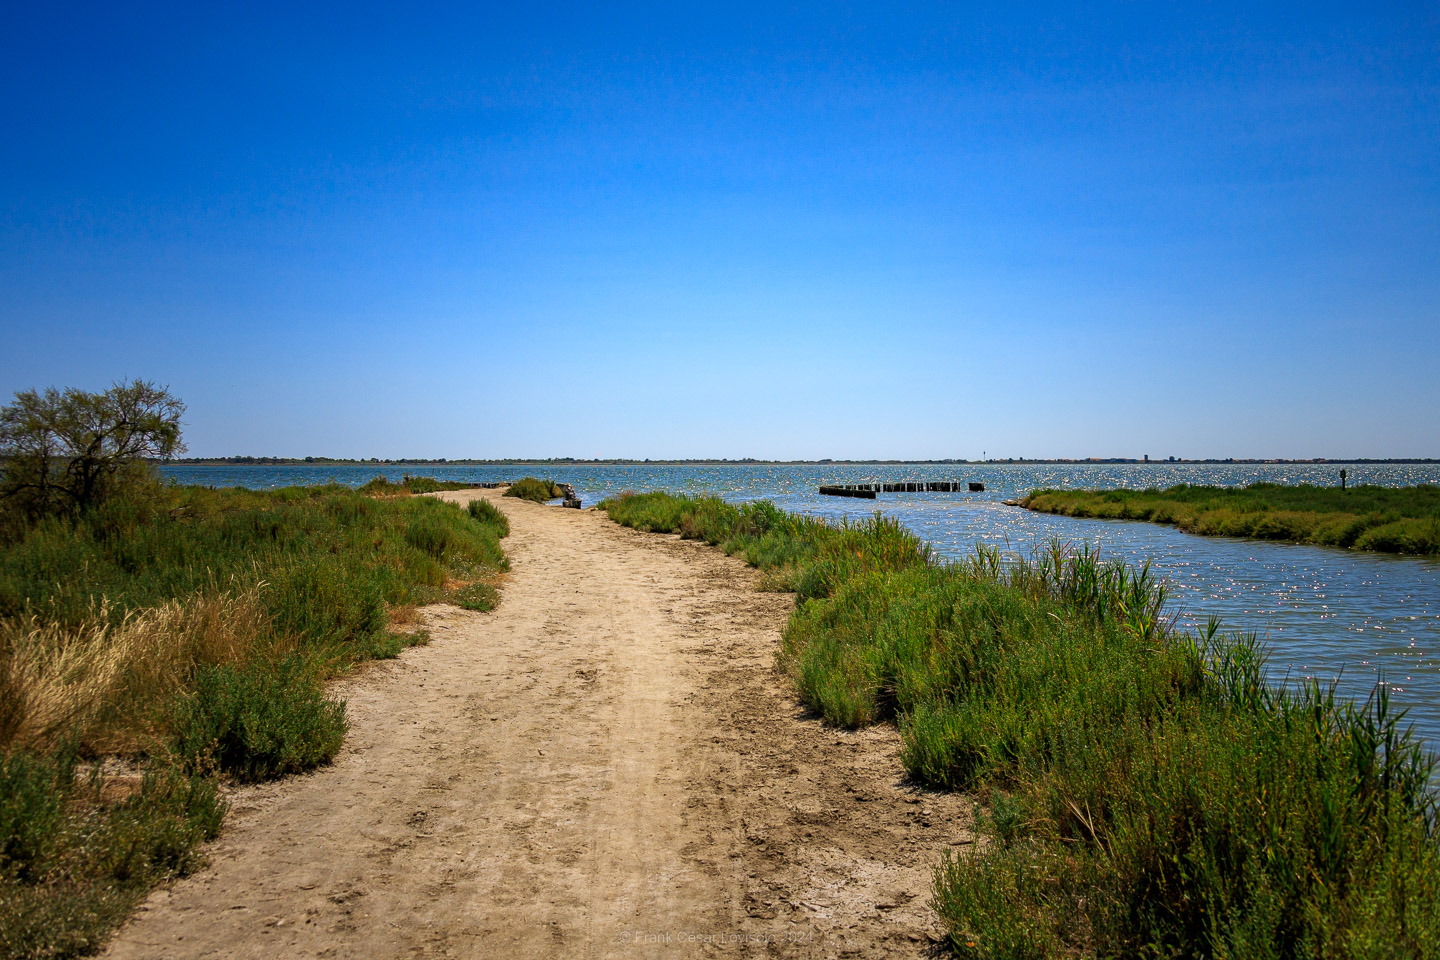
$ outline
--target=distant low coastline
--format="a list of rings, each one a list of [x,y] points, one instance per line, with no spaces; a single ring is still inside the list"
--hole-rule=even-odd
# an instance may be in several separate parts
[[[731,459],[523,458],[480,459],[410,458],[403,459],[306,457],[272,457],[232,456],[175,458],[164,462],[174,465],[212,466],[294,466],[337,465],[391,467],[416,466],[548,465],[575,466],[710,466],[743,465],[806,466],[821,465],[943,465],[947,464],[996,465],[1018,464],[1097,465],[1126,464],[1164,466],[1180,464],[1253,464],[1257,465],[1374,464],[1437,464],[1440,458],[1212,458],[1151,460],[1139,458],[995,458],[980,460],[956,459],[908,460],[898,459],[869,459],[767,460],[751,458]]]

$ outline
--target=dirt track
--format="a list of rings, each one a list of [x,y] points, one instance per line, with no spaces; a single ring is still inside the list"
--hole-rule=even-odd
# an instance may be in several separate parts
[[[934,951],[938,929],[927,905],[931,868],[947,847],[969,843],[967,800],[916,789],[902,780],[894,731],[836,732],[806,715],[774,668],[774,651],[791,599],[753,591],[754,575],[741,562],[694,543],[626,530],[597,514],[495,498],[511,519],[511,572],[498,610],[481,614],[440,606],[423,611],[434,642],[366,670],[336,690],[348,701],[352,732],[335,764],[306,776],[232,793],[234,811],[202,872],[154,895],[111,944],[107,957],[299,957],[922,956]]]

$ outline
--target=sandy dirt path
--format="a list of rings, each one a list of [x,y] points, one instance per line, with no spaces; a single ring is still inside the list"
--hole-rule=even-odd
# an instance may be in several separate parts
[[[944,850],[969,844],[968,802],[918,789],[903,781],[894,730],[836,731],[807,716],[774,666],[774,652],[792,599],[754,591],[755,575],[738,560],[673,536],[630,532],[598,514],[495,497],[513,525],[505,546],[513,564],[498,609],[484,614],[439,605],[422,611],[433,642],[365,670],[336,687],[348,703],[352,731],[335,763],[308,775],[232,792],[233,812],[203,871],[153,895],[107,949],[108,957],[606,957],[667,956],[888,957],[932,954],[938,929],[927,905],[931,870]],[[448,495],[450,499],[495,495],[493,490]]]

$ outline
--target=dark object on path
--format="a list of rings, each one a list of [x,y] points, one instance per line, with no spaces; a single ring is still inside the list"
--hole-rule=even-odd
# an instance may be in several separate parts
[[[562,505],[563,507],[570,508],[580,509],[582,505],[582,501],[578,498],[571,496],[564,498]]]
[[[968,482],[968,490],[971,492],[985,492],[985,485],[981,482]]]

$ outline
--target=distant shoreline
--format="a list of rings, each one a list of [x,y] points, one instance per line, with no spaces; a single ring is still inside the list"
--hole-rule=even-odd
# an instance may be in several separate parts
[[[1355,458],[1343,459],[1223,458],[1146,460],[1133,458],[1021,459],[1000,458],[981,460],[951,459],[921,460],[882,459],[864,460],[825,459],[815,460],[704,459],[586,459],[564,458],[498,459],[353,459],[318,457],[293,458],[236,456],[213,458],[179,458],[163,461],[167,465],[194,466],[324,466],[489,466],[493,465],[590,466],[818,466],[919,465],[1102,465],[1129,464],[1151,466],[1235,464],[1255,465],[1440,464],[1440,458]]]
[[[1139,521],[1170,525],[1190,534],[1286,542],[1372,552],[1435,557],[1440,555],[1440,497],[1434,484],[1392,488],[1288,486],[1273,484],[1257,484],[1241,488],[1198,485],[1175,486],[1167,490],[1038,490],[1019,500],[1017,505],[1040,512],[1078,518]]]

